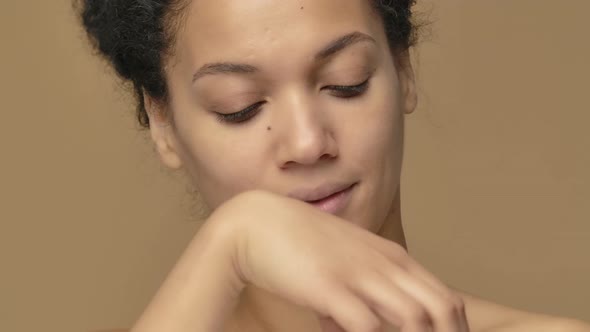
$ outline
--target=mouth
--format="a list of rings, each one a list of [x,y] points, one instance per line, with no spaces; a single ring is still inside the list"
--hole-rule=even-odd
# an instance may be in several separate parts
[[[289,196],[303,201],[327,213],[336,214],[342,211],[348,204],[351,198],[352,192],[358,183],[352,183],[354,184],[349,184],[327,185],[319,187],[317,189],[309,191],[301,191],[297,193],[291,194]]]

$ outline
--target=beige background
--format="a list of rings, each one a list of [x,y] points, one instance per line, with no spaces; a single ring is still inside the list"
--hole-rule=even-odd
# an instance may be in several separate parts
[[[521,0],[503,1],[450,0],[424,3],[434,23],[432,36],[420,47],[418,68],[421,91],[421,107],[409,118],[403,180],[403,211],[411,252],[425,265],[450,284],[476,294],[521,308],[590,320],[590,140],[589,63],[590,2],[585,0],[551,1]],[[70,12],[69,0],[39,1],[3,1],[0,17],[0,92],[1,96],[0,149],[2,156],[0,179],[0,263],[0,331],[83,331],[96,328],[131,325],[198,227],[184,184],[160,167],[145,134],[138,132],[132,116],[132,103],[102,63],[90,55]]]

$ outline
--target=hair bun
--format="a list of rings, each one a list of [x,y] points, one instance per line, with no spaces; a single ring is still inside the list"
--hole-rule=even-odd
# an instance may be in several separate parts
[[[153,60],[159,61],[163,43],[161,21],[165,1],[135,0],[81,0],[77,3],[82,7],[79,9],[80,17],[90,40],[95,48],[111,63],[119,75],[125,79],[142,81],[142,73],[148,74],[151,69],[160,65]]]

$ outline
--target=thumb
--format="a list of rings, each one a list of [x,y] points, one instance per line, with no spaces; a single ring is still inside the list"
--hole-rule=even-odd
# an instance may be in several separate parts
[[[332,318],[328,317],[319,317],[319,321],[322,332],[347,332],[339,326]]]

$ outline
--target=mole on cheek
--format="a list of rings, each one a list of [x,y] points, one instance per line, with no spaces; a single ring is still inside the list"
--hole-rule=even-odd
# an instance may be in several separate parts
[[[269,125],[267,128],[267,131],[271,131],[272,129]]]

